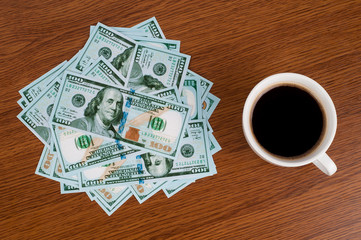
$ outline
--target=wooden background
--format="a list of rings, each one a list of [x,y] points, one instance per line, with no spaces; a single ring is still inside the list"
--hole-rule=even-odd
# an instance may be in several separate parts
[[[42,1],[2,0],[0,11],[0,50],[1,102],[0,106],[1,160],[1,218],[0,239],[361,239],[361,70],[361,1],[355,1],[133,1]],[[88,38],[89,26],[100,22],[111,26],[130,27],[153,16],[156,17],[167,38],[181,40],[181,52],[192,56],[190,69],[214,82],[211,92],[222,99],[210,120],[215,136],[224,150],[213,156],[219,174],[199,180],[169,199],[161,191],[141,205],[132,197],[110,217],[83,193],[61,195],[58,183],[34,174],[43,146],[40,142],[15,116],[22,110],[16,102],[20,97],[19,90],[63,61],[69,59],[80,50]],[[261,160],[248,146],[243,135],[241,121],[244,102],[252,87],[265,77],[279,72],[295,72],[309,76],[321,84],[333,99],[338,115],[338,127],[335,139],[328,152],[339,168],[334,176],[328,177],[311,164],[303,167],[293,168],[276,167]]]

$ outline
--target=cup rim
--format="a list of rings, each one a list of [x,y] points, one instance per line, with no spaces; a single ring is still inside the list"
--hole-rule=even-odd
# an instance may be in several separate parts
[[[251,90],[245,102],[243,110],[242,122],[243,130],[246,140],[254,152],[263,159],[269,162],[280,166],[291,167],[295,167],[305,165],[316,160],[327,151],[333,140],[336,132],[337,124],[337,118],[335,106],[332,100],[324,88],[314,80],[304,75],[296,73],[285,72],[272,75],[262,80]],[[251,115],[256,102],[262,96],[261,94],[266,92],[274,86],[282,85],[283,84],[293,84],[304,87],[313,92],[314,98],[319,97],[323,99],[320,103],[325,110],[325,117],[327,120],[327,125],[325,128],[325,134],[319,146],[306,155],[302,155],[298,158],[290,160],[289,158],[279,157],[269,152],[260,145],[252,132]]]

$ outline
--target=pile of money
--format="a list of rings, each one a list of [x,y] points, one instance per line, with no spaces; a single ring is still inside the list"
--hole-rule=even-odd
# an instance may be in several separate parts
[[[61,194],[85,192],[91,200],[95,200],[108,215],[112,214],[128,199],[134,195],[141,204],[161,189],[169,198],[198,179],[216,174],[216,169],[212,155],[222,149],[211,132],[213,131],[208,121],[220,100],[210,92],[213,83],[189,69],[190,56],[180,53],[180,41],[166,39],[155,17],[153,17],[131,28],[109,27],[101,23],[90,27],[90,35],[83,48],[68,61],[63,62],[19,91],[21,98],[18,102],[23,109],[18,116],[21,122],[45,145],[35,173],[60,183]]]

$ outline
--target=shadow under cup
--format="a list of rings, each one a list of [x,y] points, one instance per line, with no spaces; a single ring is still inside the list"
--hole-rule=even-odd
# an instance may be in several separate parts
[[[331,99],[327,93],[317,82],[303,75],[292,73],[282,73],[268,77],[255,86],[249,95],[246,101],[243,112],[243,128],[246,139],[253,150],[262,158],[269,162],[282,166],[301,166],[314,161],[326,152],[332,141],[336,132],[337,120],[335,108]]]

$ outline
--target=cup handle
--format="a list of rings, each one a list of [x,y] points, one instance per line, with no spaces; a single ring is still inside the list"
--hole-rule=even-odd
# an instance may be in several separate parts
[[[337,167],[330,157],[325,153],[320,158],[313,162],[321,171],[330,176],[336,172],[337,168]]]

